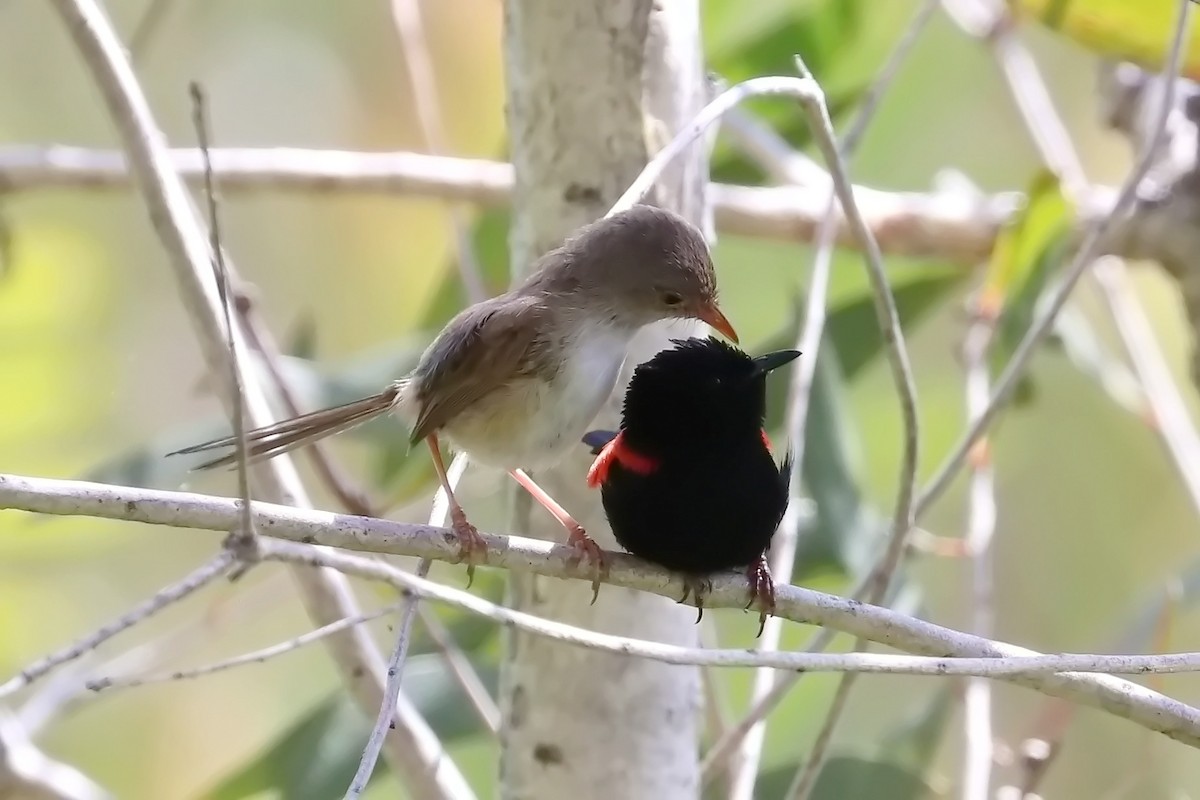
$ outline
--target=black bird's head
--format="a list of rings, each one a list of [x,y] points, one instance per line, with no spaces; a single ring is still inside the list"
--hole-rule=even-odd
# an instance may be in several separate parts
[[[645,449],[690,449],[717,441],[735,440],[743,436],[760,437],[765,414],[767,373],[788,363],[801,354],[796,350],[783,350],[753,358],[738,348],[714,337],[673,340],[675,347],[662,351],[636,368],[624,398],[622,431],[632,445]]]

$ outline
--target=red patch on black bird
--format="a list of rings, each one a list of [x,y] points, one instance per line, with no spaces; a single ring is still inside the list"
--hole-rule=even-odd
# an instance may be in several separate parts
[[[650,475],[659,467],[659,460],[638,453],[623,443],[622,434],[619,434],[604,446],[587,473],[587,486],[594,488],[607,482],[609,471],[615,461],[625,468],[639,475]]]

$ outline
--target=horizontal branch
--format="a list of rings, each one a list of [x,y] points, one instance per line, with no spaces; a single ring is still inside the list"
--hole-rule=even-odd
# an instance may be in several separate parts
[[[217,148],[210,150],[215,179],[224,191],[289,190],[324,192],[381,193],[479,203],[496,207],[509,203],[514,177],[510,163],[399,152],[376,153],[288,148]],[[988,256],[998,229],[1016,210],[1021,196],[1007,193],[977,200],[957,194],[890,192],[859,186],[854,193],[863,218],[884,252],[896,255],[943,258],[969,264]],[[826,210],[829,186],[797,187],[756,187],[710,183],[709,190],[718,229],[731,234],[812,242]],[[0,191],[13,192],[54,188],[122,189],[130,187],[129,173],[122,152],[57,145],[11,145],[0,147]],[[197,149],[174,149],[169,152],[173,166],[188,181],[200,182],[204,169]],[[837,242],[846,248],[860,247],[839,210],[837,217]]]
[[[232,499],[83,482],[0,475],[0,509],[15,509],[48,514],[99,517],[186,528],[226,531],[238,525],[239,503]],[[992,658],[1039,655],[1026,649],[965,634],[881,608],[794,586],[779,586],[776,615],[796,622],[825,626],[912,653],[942,657]],[[363,551],[454,561],[459,557],[457,539],[448,529],[255,502],[255,521],[261,534],[280,539]],[[1004,679],[1042,692],[1108,711],[1195,747],[1200,745],[1200,711],[1144,687],[1106,675],[1066,674],[1008,676]],[[549,577],[591,580],[588,565],[572,564],[570,547],[520,537],[484,535],[489,548],[480,565],[530,571]],[[630,556],[613,553],[608,583],[671,597],[681,597],[684,585],[678,578]],[[714,576],[712,592],[705,599],[706,607],[744,607],[747,589],[743,575],[731,573]],[[458,592],[446,587],[436,587],[438,592]]]

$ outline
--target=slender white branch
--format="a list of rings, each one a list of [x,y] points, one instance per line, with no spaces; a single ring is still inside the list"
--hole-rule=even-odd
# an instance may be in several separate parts
[[[179,581],[164,588],[144,602],[83,638],[27,666],[16,675],[0,685],[0,698],[10,695],[34,682],[59,666],[93,651],[106,641],[195,592],[228,572],[236,560],[230,551],[223,550],[218,555]]]
[[[127,688],[197,679],[246,665],[264,663],[277,657],[288,654],[348,628],[365,623],[394,612],[398,609],[398,605],[365,613],[329,624],[274,645],[200,667],[140,675],[105,676],[89,679],[85,682],[86,688],[92,691]]]
[[[771,569],[776,575],[792,575],[799,540],[800,522],[799,505],[802,494],[802,472],[810,398],[826,322],[828,289],[831,276],[836,233],[837,195],[827,174],[828,187],[825,213],[818,231],[803,324],[795,347],[805,356],[793,370],[787,407],[786,427],[793,459],[797,466],[790,478],[788,512],[771,545]],[[885,61],[848,126],[840,146],[845,162],[849,163],[881,100],[937,8],[939,0],[925,0]],[[765,740],[766,724],[765,718],[748,729],[732,773],[731,800],[748,800],[753,797]],[[766,162],[769,172],[781,176],[792,175],[799,180],[805,159],[769,128],[745,131],[755,134],[759,162]],[[762,670],[756,674],[751,696],[751,709],[771,693],[778,678],[774,671]],[[759,649],[770,650],[778,647],[782,626],[776,617],[765,624]]]
[[[231,499],[82,482],[0,475],[0,509],[18,509],[47,514],[91,516],[186,528],[226,531],[239,517],[239,503]],[[793,586],[778,586],[777,613],[795,622],[826,626],[912,653],[986,659],[1032,655],[1032,651],[945,628],[883,608]],[[255,523],[266,544],[274,538],[356,550],[456,561],[459,556],[456,537],[448,529],[308,510],[262,502],[255,503]],[[1029,675],[1025,665],[1004,678],[1023,686],[1104,710],[1194,746],[1200,746],[1200,711],[1148,689],[1117,678],[1071,673]],[[484,535],[489,547],[479,564],[531,572],[550,577],[592,580],[589,565],[572,562],[572,549],[540,540]],[[676,577],[625,554],[612,553],[608,583],[676,598],[682,594],[683,583]],[[744,608],[746,587],[745,576],[732,572],[713,577],[713,591],[705,599],[706,608]],[[354,574],[386,575],[405,586],[416,586],[418,578],[373,561],[363,564],[354,561]],[[1157,657],[1159,662],[1129,661],[1123,666],[1143,673],[1157,664],[1180,670],[1190,657]],[[741,650],[738,665],[758,665],[753,658],[815,657],[815,654],[750,654]],[[1076,669],[1086,665],[1061,661],[1055,669]],[[450,597],[440,593],[456,591],[439,587],[428,596]],[[339,553],[312,554],[311,558],[338,558]],[[793,669],[799,660],[781,668]],[[1049,666],[1034,672],[1052,672]]]
[[[973,633],[988,638],[993,636],[994,621],[992,543],[997,517],[994,472],[987,446],[988,440],[984,438],[971,467],[966,537],[971,569],[971,612]],[[993,759],[992,694],[990,682],[973,678],[967,682],[964,698],[964,722],[965,734],[962,800],[988,800],[990,796],[991,770]],[[989,320],[979,319],[969,328],[964,345],[967,420],[974,420],[982,413],[988,401],[990,377],[987,358],[992,332]]]
[[[389,729],[394,718],[401,691],[403,669],[411,640],[411,635],[417,608],[417,599],[414,594],[405,602],[395,644],[388,664],[384,697],[355,774],[345,794],[346,800],[361,797],[371,779]],[[416,574],[418,578],[426,578],[433,562],[427,558],[420,561]]]
[[[755,652],[744,649],[713,649],[684,647],[592,631],[501,606],[466,591],[433,582],[375,559],[272,538],[264,544],[264,559],[324,566],[361,578],[385,582],[423,599],[450,604],[487,618],[492,622],[574,645],[671,664],[728,668],[765,667],[787,670],[878,673],[937,676],[981,676],[995,678],[1029,677],[1063,673],[1162,674],[1200,672],[1200,651],[1151,655],[1029,654],[994,657],[939,657],[862,653],[838,653]],[[1192,709],[1192,716],[1200,722],[1200,710]]]
[[[457,683],[471,704],[484,727],[494,735],[499,734],[501,726],[501,712],[499,707],[466,654],[453,638],[438,617],[425,606],[418,606],[418,615]]]
[[[432,154],[439,155],[446,153],[443,117],[438,99],[432,60],[429,50],[418,0],[392,0],[391,5],[393,21],[401,43],[400,50],[409,80],[413,103],[425,146]],[[487,291],[480,264],[474,254],[471,239],[464,216],[459,208],[451,206],[447,209],[450,220],[458,269],[468,301],[474,303],[486,299]]]
[[[1042,314],[1031,326],[995,383],[989,403],[983,414],[971,425],[922,491],[916,503],[917,515],[923,513],[949,486],[961,468],[974,444],[990,425],[1009,398],[1028,365],[1035,351],[1051,330],[1056,316],[1068,300],[1074,287],[1095,259],[1102,254],[1103,239],[1114,223],[1125,215],[1133,203],[1142,180],[1151,168],[1157,153],[1167,134],[1167,122],[1173,106],[1177,80],[1165,80],[1157,114],[1151,128],[1153,132],[1134,166],[1124,182],[1110,211],[1090,226],[1058,289]],[[1173,78],[1178,76],[1190,22],[1191,0],[1178,0],[1178,10],[1169,50],[1167,75]]]
[[[102,7],[94,0],[54,0],[53,4],[95,82],[122,140],[132,175],[180,288],[180,295],[193,322],[211,374],[216,377],[228,407],[235,387],[229,386],[230,337],[240,352],[245,352],[245,332],[239,324],[231,330],[225,324],[223,306],[211,265],[215,258],[186,187],[170,163],[165,135],[157,124],[124,49]],[[398,775],[423,797],[451,800],[474,798],[470,787],[441,748],[440,742],[413,705],[400,703],[394,731],[388,738],[388,758]],[[383,659],[373,641],[358,627],[326,640],[351,695],[368,714],[381,705],[383,697]],[[326,624],[359,613],[344,576],[313,570],[294,570],[294,576],[310,615],[317,623]],[[274,458],[255,471],[267,498],[307,506],[307,497],[290,458]],[[247,424],[258,427],[272,422],[268,401],[253,373],[241,373]],[[234,265],[227,261],[227,275],[234,276]],[[205,159],[200,158],[200,173],[203,177]]]
[[[33,743],[17,718],[5,709],[0,708],[0,795],[18,800],[110,800],[111,794],[75,767],[50,758]]]
[[[326,193],[379,193],[501,206],[509,203],[514,176],[509,163],[404,152],[365,152],[282,148],[214,148],[211,152],[214,177],[224,193],[274,190]],[[882,249],[897,255],[941,258],[969,264],[987,256],[999,228],[1019,208],[1020,196],[1014,193],[999,194],[974,205],[948,195],[896,192],[855,186],[857,202]],[[802,242],[813,241],[824,212],[826,192],[823,187],[757,187],[712,183],[708,190],[719,232]],[[0,183],[8,193],[50,189],[109,190],[128,188],[132,176],[121,152],[60,145],[0,145]],[[186,180],[200,182],[203,167],[197,150],[182,148],[165,153],[172,167]],[[859,247],[841,214],[837,216],[837,243],[844,247]]]

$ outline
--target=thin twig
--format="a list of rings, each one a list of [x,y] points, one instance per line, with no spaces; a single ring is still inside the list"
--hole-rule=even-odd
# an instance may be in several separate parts
[[[437,94],[432,59],[428,48],[418,0],[392,0],[391,6],[393,21],[401,42],[401,54],[405,63],[418,123],[426,149],[434,155],[442,155],[446,152],[443,119]],[[475,255],[465,219],[461,209],[452,203],[448,208],[456,254],[456,261],[468,302],[477,303],[487,298],[488,294],[479,262]]]
[[[33,737],[54,719],[84,700],[96,697],[85,685],[95,676],[122,677],[160,666],[167,660],[166,656],[178,657],[184,650],[216,635],[218,623],[228,618],[226,611],[236,596],[239,616],[251,616],[264,603],[277,599],[285,575],[275,572],[249,586],[242,587],[236,594],[228,591],[213,599],[200,614],[136,647],[124,651],[98,665],[90,665],[86,655],[71,668],[58,670],[27,699],[18,712],[23,728]]]
[[[799,504],[802,493],[802,472],[810,398],[825,327],[828,289],[831,274],[836,230],[837,195],[831,182],[827,193],[826,210],[817,234],[816,249],[802,328],[795,348],[805,355],[794,371],[789,393],[786,430],[796,468],[790,476],[789,511],[772,542],[771,567],[774,574],[788,576],[793,573],[800,528]],[[850,123],[840,145],[841,154],[848,166],[883,97],[938,6],[939,0],[925,0],[885,61]],[[739,756],[732,773],[731,800],[749,800],[753,797],[765,739],[766,719],[750,728],[741,744]],[[763,670],[756,674],[751,696],[751,707],[771,692],[777,678],[773,671]],[[783,625],[776,618],[766,620],[758,649],[771,650],[778,647]],[[796,170],[797,161],[786,142],[778,141],[772,151],[779,153],[780,171]]]
[[[708,126],[720,119],[722,114],[747,99],[760,96],[783,95],[796,99],[805,110],[816,142],[827,164],[834,187],[850,229],[862,248],[873,291],[874,306],[884,342],[884,347],[900,400],[904,437],[898,495],[893,516],[892,530],[883,556],[873,573],[873,594],[883,594],[905,550],[907,535],[913,524],[913,502],[919,450],[919,427],[915,385],[894,298],[891,292],[879,247],[855,202],[854,191],[838,147],[822,91],[813,79],[775,76],[749,79],[730,88],[708,104],[654,158],[608,212],[609,216],[631,207],[644,198],[671,160],[702,136]]]
[[[497,624],[582,647],[678,665],[736,668],[767,666],[776,669],[828,672],[854,672],[936,676],[978,676],[1002,679],[1043,675],[1067,676],[1072,673],[1094,673],[1109,676],[1123,674],[1170,674],[1200,672],[1200,651],[1149,655],[1039,654],[992,657],[944,657],[863,653],[835,653],[756,652],[743,649],[711,649],[673,645],[597,632],[501,606],[471,593],[428,580],[381,561],[347,553],[268,537],[264,542],[264,559],[324,566],[365,579],[384,582],[428,601],[445,603],[477,614]],[[1200,709],[1190,709],[1189,717],[1200,725]]]
[[[83,515],[186,528],[226,531],[241,513],[237,502],[232,499],[84,482],[0,475],[0,507],[61,515]],[[796,622],[829,627],[905,651],[930,655],[993,658],[1030,654],[1029,650],[954,631],[884,608],[788,585],[778,585],[776,614]],[[314,511],[262,502],[255,504],[256,526],[266,543],[274,537],[341,548],[454,562],[461,556],[452,532],[447,529]],[[1104,710],[1180,740],[1200,745],[1200,712],[1136,684],[1104,676],[1065,673],[1011,678],[1014,683]],[[481,565],[527,571],[548,577],[593,580],[591,566],[574,561],[571,547],[522,537],[481,534],[488,547],[478,558]],[[679,577],[622,553],[610,553],[610,571],[604,582],[674,598],[681,596],[683,585]],[[743,608],[745,604],[745,576],[733,571],[712,576],[712,590],[705,598],[705,608]],[[784,655],[739,652],[745,663],[758,666],[753,659]],[[416,577],[405,574],[403,587],[411,588]],[[388,565],[374,564],[362,569],[391,570]]]
[[[796,772],[792,782],[784,795],[786,800],[798,800],[810,796],[816,784],[830,749],[838,722],[841,718],[855,684],[849,677],[856,673],[846,673],[839,681],[823,723],[805,762]],[[856,642],[856,650],[863,646]]]
[[[49,757],[37,747],[15,717],[0,706],[0,790],[6,798],[17,800],[110,800],[112,795],[77,768]]]
[[[992,540],[995,531],[997,512],[993,469],[989,453],[988,440],[985,436],[980,441],[971,464],[966,540],[971,564],[972,586],[971,601],[972,633],[991,639],[994,630]],[[993,757],[992,696],[991,684],[984,680],[972,679],[967,681],[964,696],[964,738],[962,800],[989,800]],[[992,335],[992,320],[978,317],[966,333],[963,350],[966,373],[965,382],[967,420],[972,420],[982,413],[990,394],[988,354]]]
[[[918,497],[916,511],[918,516],[928,509],[947,489],[963,465],[971,449],[1006,403],[1028,365],[1034,352],[1052,329],[1055,317],[1068,300],[1074,287],[1101,251],[1104,236],[1116,220],[1124,216],[1136,198],[1141,182],[1151,167],[1158,150],[1166,136],[1166,124],[1174,103],[1176,80],[1165,80],[1162,95],[1152,129],[1153,133],[1121,188],[1110,212],[1090,226],[1074,259],[1066,271],[1062,283],[1042,314],[1032,325],[1017,347],[995,384],[987,408],[959,441]],[[1190,22],[1191,0],[1179,0],[1169,51],[1167,77],[1178,77],[1183,51],[1183,45]]]
[[[235,446],[238,488],[243,507],[242,518],[237,537],[239,558],[252,555],[256,534],[253,527],[252,501],[249,479],[243,388],[241,379],[240,358],[232,320],[230,279],[221,242],[218,208],[209,155],[210,131],[207,115],[207,105],[203,91],[198,83],[189,84],[189,94],[192,102],[193,124],[204,165],[204,189],[209,225],[209,244],[212,255],[212,263],[226,334],[226,343],[229,353],[228,364],[231,410],[230,414]]]
[[[1168,452],[1196,510],[1200,512],[1200,440],[1181,393],[1170,374],[1166,360],[1131,283],[1126,266],[1119,259],[1098,257],[1088,275],[1098,288],[1135,372],[1142,402],[1148,404],[1154,429]],[[1007,7],[983,9],[990,18],[980,30],[967,22],[966,15],[973,10],[954,2],[946,5],[961,28],[987,43],[1001,68],[1010,91],[1044,162],[1059,178],[1066,194],[1080,207],[1093,190],[1081,160],[1033,56],[1018,35],[1017,21]],[[982,753],[977,755],[973,766],[969,747],[963,797],[985,797],[980,771],[990,769],[991,759],[984,762]],[[972,698],[989,690],[986,683],[971,680],[967,687],[968,740],[971,736],[970,717]],[[1029,774],[1039,778],[1045,772],[1046,759],[1034,759]],[[1059,749],[1057,739],[1046,748],[1047,755]],[[978,478],[977,469],[972,480],[972,498]],[[988,636],[988,630],[976,627],[976,632]],[[1034,779],[1025,791],[1033,792]],[[1056,726],[1060,734],[1066,728]]]
[[[264,663],[279,656],[288,654],[348,628],[366,623],[396,611],[399,606],[395,605],[337,621],[271,646],[203,666],[160,673],[122,676],[104,676],[87,680],[84,684],[88,690],[98,692],[113,689],[120,689],[197,679],[247,665]]]
[[[137,22],[130,37],[129,51],[132,62],[136,64],[144,57],[152,40],[161,29],[162,25],[169,13],[173,0],[148,0],[147,5]]]
[[[321,193],[365,193],[473,202],[496,208],[510,201],[514,175],[510,163],[403,152],[362,152],[278,147],[274,148],[218,148],[211,151],[216,180],[223,192],[299,191]],[[999,229],[1019,209],[1021,197],[1014,192],[991,196],[976,204],[939,194],[892,192],[856,185],[858,203],[882,247],[891,254],[943,259],[958,263],[974,263],[987,256]],[[826,188],[757,187],[710,183],[708,193],[719,232],[800,242],[813,241],[824,212]],[[96,191],[128,188],[131,175],[120,152],[59,145],[0,145],[0,180],[8,193],[65,188]],[[175,149],[165,154],[174,169],[185,179],[199,181],[202,172],[197,150]],[[860,246],[839,214],[838,246],[856,249]],[[1101,208],[1103,197],[1091,204]]]
[[[1195,510],[1200,513],[1200,435],[1192,421],[1183,395],[1172,377],[1166,359],[1121,259],[1099,257],[1088,274],[1097,288],[1129,358],[1154,422],[1152,427],[1172,459]],[[1058,176],[1067,196],[1080,208],[1094,192],[1064,121],[1056,109],[1038,65],[1018,34],[1017,21],[1007,7],[997,8],[983,40],[988,43],[1003,72],[1010,91],[1044,162]],[[960,13],[952,15],[964,28]],[[947,6],[955,10],[957,2]]]
[[[198,340],[212,374],[220,381],[227,403],[233,387],[225,386],[225,369],[229,356],[226,337],[243,338],[241,330],[228,331],[223,322],[223,312],[211,273],[212,254],[195,208],[179,175],[171,169],[165,137],[155,121],[127,55],[108,18],[96,0],[52,0],[97,87],[122,140],[133,177],[180,288],[181,298],[197,329]],[[395,735],[388,738],[388,759],[396,774],[423,797],[457,800],[474,797],[469,785],[445,753],[436,735],[412,705],[405,703],[398,709]],[[359,706],[371,714],[383,699],[383,658],[374,642],[358,627],[326,640],[345,683]],[[310,616],[321,625],[359,613],[346,578],[335,573],[300,569],[292,571]],[[306,506],[307,498],[291,460],[280,456],[255,471],[268,498]],[[265,395],[253,377],[242,376],[247,422],[258,428],[273,421]]]
[[[236,560],[230,551],[222,550],[219,554],[180,580],[162,589],[150,598],[114,620],[70,645],[26,666],[17,675],[0,685],[0,698],[8,696],[29,685],[59,666],[91,652],[108,640],[188,596],[227,573]]]
[[[501,726],[501,712],[499,707],[465,653],[440,620],[427,606],[418,605],[418,616],[459,686],[475,711],[484,727],[494,735],[499,734]]]
[[[418,596],[410,593],[403,602],[401,620],[391,658],[388,665],[385,697],[366,745],[358,767],[345,796],[346,800],[361,797],[372,775],[398,702],[401,690],[401,680],[419,600]],[[428,525],[444,528],[449,512],[448,502],[439,502],[439,496],[435,493]],[[456,485],[465,470],[466,461],[456,459],[447,474],[448,481]],[[432,559],[425,557],[420,560],[416,572],[418,578],[426,578],[432,566]]]
[[[348,800],[361,797],[373,774],[386,737],[395,717],[396,708],[401,691],[403,669],[411,640],[412,629],[416,614],[417,599],[414,594],[405,600],[395,645],[388,665],[384,701],[380,708],[355,774],[344,796]],[[420,578],[426,578],[432,564],[431,559],[422,559],[415,574]]]

